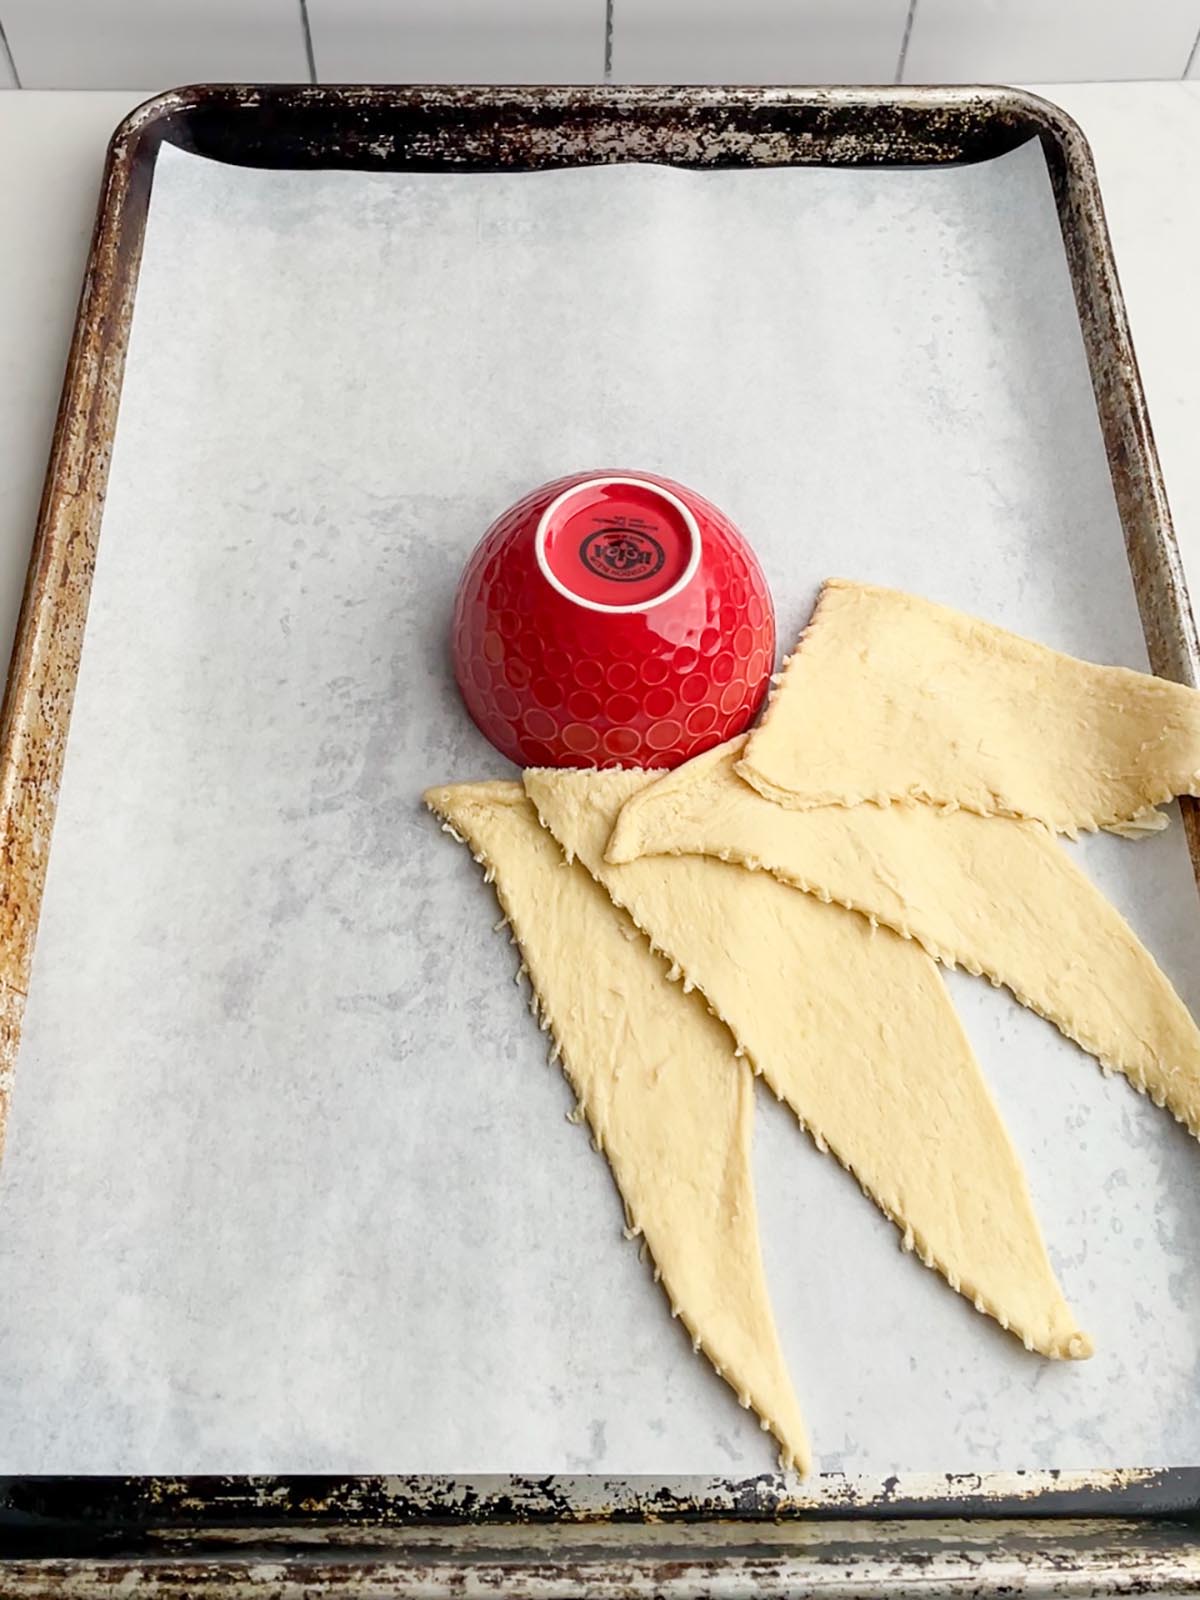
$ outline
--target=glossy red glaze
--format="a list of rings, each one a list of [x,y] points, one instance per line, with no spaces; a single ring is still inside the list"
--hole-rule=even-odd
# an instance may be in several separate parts
[[[521,766],[673,766],[746,729],[760,707],[775,663],[774,613],[765,578],[745,539],[717,507],[678,483],[643,472],[580,473],[539,487],[495,520],[470,558],[458,586],[453,615],[453,654],[457,681],[472,718],[498,751]],[[548,510],[539,550],[538,528]]]

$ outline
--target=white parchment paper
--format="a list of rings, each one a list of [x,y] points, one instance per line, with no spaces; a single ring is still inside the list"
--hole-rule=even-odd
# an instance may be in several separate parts
[[[762,556],[789,644],[828,573],[894,584],[961,606],[1091,659],[1146,665],[1047,175],[1036,146],[957,171],[690,173],[640,167],[481,177],[241,171],[164,148],[155,181],[105,517],[0,1192],[0,1471],[435,1471],[757,1472],[773,1466],[771,1445],[690,1347],[629,1243],[605,1164],[565,1116],[571,1100],[513,981],[515,960],[476,868],[417,805],[425,784],[504,771],[462,712],[447,666],[447,618],[458,570],[491,517],[537,481],[584,467],[658,469],[692,484],[731,512]],[[761,1098],[755,1157],[765,1254],[781,1333],[823,1468],[853,1471],[1189,1464],[1200,1460],[1200,1150],[1169,1119],[987,983],[953,975],[952,991],[1023,1156],[1057,1269],[1099,1352],[1090,1364],[1048,1364],[1026,1352],[898,1248],[897,1234],[776,1104]],[[1199,910],[1179,825],[1148,843],[1089,839],[1081,853],[1192,1004],[1200,1008]]]

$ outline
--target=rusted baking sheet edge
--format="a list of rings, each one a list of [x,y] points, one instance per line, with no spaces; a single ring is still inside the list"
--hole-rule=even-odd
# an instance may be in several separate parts
[[[228,1547],[221,1551],[119,1552],[82,1559],[23,1559],[0,1565],[4,1596],[83,1600],[115,1594],[242,1597],[407,1596],[428,1600],[494,1595],[511,1600],[572,1600],[576,1597],[741,1600],[764,1597],[830,1594],[848,1600],[929,1596],[1068,1596],[1200,1592],[1200,1548],[1186,1526],[1102,1520],[1049,1523],[892,1523],[709,1525],[697,1528],[562,1527],[445,1530],[392,1547],[380,1544],[334,1549]]]
[[[1076,123],[1056,108],[1056,139],[1042,139],[1054,191],[1106,452],[1151,668],[1156,674],[1200,689],[1200,644],[1135,354],[1090,147]],[[1187,798],[1179,802],[1194,872],[1200,889],[1200,802]]]
[[[0,719],[0,1154],[2,1158],[7,1114],[90,591],[146,215],[152,168],[134,161],[140,117],[154,114],[146,108],[123,123],[110,147],[67,367]]]
[[[479,1476],[37,1477],[0,1479],[0,1551],[18,1529],[35,1539],[40,1532],[75,1530],[103,1535],[121,1532],[240,1530],[295,1529],[399,1528],[430,1524],[695,1522],[719,1516],[747,1521],[946,1518],[1007,1515],[1013,1518],[1184,1515],[1200,1509],[1200,1468],[1090,1472],[1044,1471],[984,1474],[911,1474],[874,1480],[827,1473],[804,1485],[771,1473],[749,1479],[483,1475]]]

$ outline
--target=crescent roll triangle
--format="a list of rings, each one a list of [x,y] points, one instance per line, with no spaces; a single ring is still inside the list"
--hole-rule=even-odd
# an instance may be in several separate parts
[[[656,774],[636,771],[530,770],[523,781],[540,817],[570,858],[581,861],[659,949],[672,958],[685,988],[696,986],[779,1097],[785,1099],[818,1144],[836,1154],[925,1262],[1032,1348],[1051,1356],[1083,1357],[1091,1353],[1054,1277],[1016,1155],[934,963],[917,947],[839,907],[824,905],[773,878],[699,855],[610,864],[604,851],[619,815],[656,791]]]
[[[596,1144],[606,1155],[633,1230],[641,1233],[672,1305],[706,1358],[779,1442],[783,1463],[805,1473],[811,1464],[808,1439],[777,1337],[761,1260],[751,1168],[753,1080],[728,1031],[696,997],[668,981],[664,962],[580,864],[569,866],[517,783],[492,782],[431,789],[425,802],[486,868],[526,964],[543,1025],[551,1034]]]
[[[1040,824],[925,806],[786,809],[766,800],[739,777],[740,739],[703,754],[638,793],[625,808],[608,845],[609,859],[620,863],[659,853],[699,854],[762,869],[817,898],[849,907],[916,942],[940,961],[991,978],[1077,1043],[1200,1135],[1200,1032],[1173,987],[1120,915]]]
[[[1082,661],[938,604],[898,591],[830,579],[759,726],[750,736],[740,771],[747,781],[776,803],[793,808],[919,801],[992,815],[1039,819],[1053,831],[1074,834],[1081,830],[1153,831],[1167,823],[1153,808],[1177,795],[1200,795],[1200,691],[1140,672]]]

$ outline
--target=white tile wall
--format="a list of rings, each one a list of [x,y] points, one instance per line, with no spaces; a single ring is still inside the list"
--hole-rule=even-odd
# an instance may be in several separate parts
[[[633,82],[777,83],[893,82],[908,9],[908,0],[613,0],[613,80]]]
[[[904,31],[908,0],[733,0],[613,0],[613,79],[620,83],[891,83]]]
[[[1031,82],[1139,78],[1181,78],[1200,23],[1200,7],[1192,0],[917,0],[904,73],[904,82]]]
[[[308,81],[309,74],[298,0],[0,0],[0,19],[23,88],[161,88],[196,81]]]
[[[605,72],[606,0],[307,0],[317,75],[320,81],[582,83],[601,81]]]
[[[1200,0],[0,0],[0,16],[17,70],[0,49],[0,88],[164,87],[193,80],[304,81],[309,75],[309,42],[320,81],[595,82],[606,74],[606,20],[611,12],[609,74],[615,81],[642,82],[1031,82],[1200,77]]]

